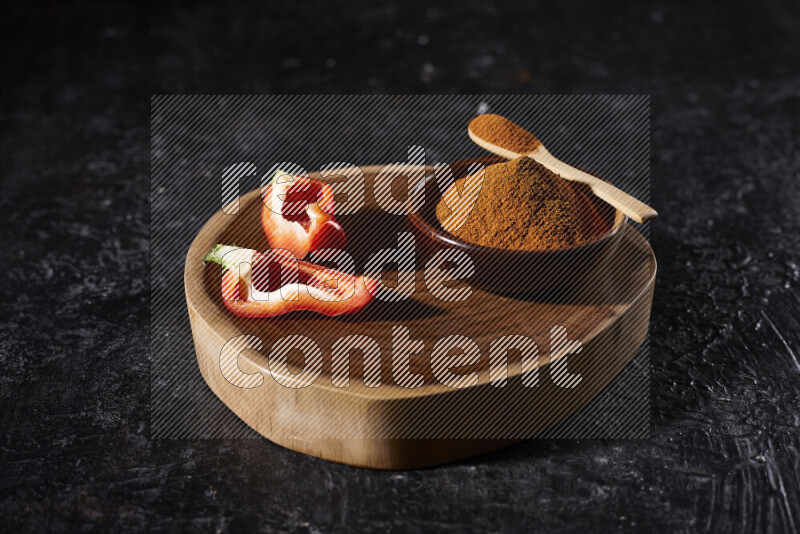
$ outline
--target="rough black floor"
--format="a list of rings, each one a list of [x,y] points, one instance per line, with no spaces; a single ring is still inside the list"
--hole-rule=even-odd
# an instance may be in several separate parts
[[[241,530],[308,531],[646,531],[785,532],[800,530],[800,36],[800,9],[796,2],[730,2],[719,8],[703,2],[630,3],[523,2],[498,5],[470,0],[439,7],[429,3],[333,2],[255,3],[244,8],[179,5],[126,6],[92,0],[69,4],[16,2],[4,7],[0,123],[0,237],[6,248],[0,260],[0,530]],[[646,441],[531,441],[497,453],[433,469],[410,472],[377,472],[336,465],[287,451],[264,440],[153,441],[149,440],[148,281],[149,100],[152,93],[216,93],[425,92],[436,93],[646,93],[652,95],[652,202],[662,216],[652,227],[652,242],[660,263],[652,321],[652,438]]]

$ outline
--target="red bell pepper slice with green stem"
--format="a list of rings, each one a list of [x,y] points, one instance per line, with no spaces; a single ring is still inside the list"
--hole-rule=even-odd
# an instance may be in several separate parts
[[[294,311],[308,310],[328,316],[357,313],[370,303],[380,283],[364,276],[356,276],[297,259],[290,251],[277,249],[264,252],[218,244],[207,254],[203,261],[216,263],[222,266],[222,296],[225,307],[238,316],[253,318],[263,318],[274,317]]]
[[[297,176],[278,170],[269,185],[263,190],[262,198],[263,202],[261,222],[271,248],[291,251],[299,259],[305,258],[308,253],[317,250],[330,248],[343,249],[346,243],[344,230],[334,217],[334,192],[329,184],[303,176]]]

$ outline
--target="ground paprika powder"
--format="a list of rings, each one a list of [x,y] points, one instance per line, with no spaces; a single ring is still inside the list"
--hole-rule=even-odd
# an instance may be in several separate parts
[[[474,202],[462,202],[448,206],[443,197],[436,209],[437,216],[443,227],[462,240],[487,247],[517,250],[551,250],[584,244],[602,235],[608,229],[597,225],[597,215],[592,206],[567,182],[531,158],[524,157],[487,167],[482,185]],[[464,192],[466,177],[451,185]],[[461,219],[460,226],[453,228],[453,221]]]
[[[477,136],[504,148],[520,154],[527,154],[537,149],[542,144],[535,136],[520,126],[496,114],[483,114],[476,117],[470,122],[469,127]]]

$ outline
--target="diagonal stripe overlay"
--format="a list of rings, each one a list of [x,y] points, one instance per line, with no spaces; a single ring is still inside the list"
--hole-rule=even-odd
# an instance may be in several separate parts
[[[275,165],[295,164],[311,174],[324,168],[329,180],[341,176],[351,188],[364,178],[358,167],[387,165],[377,179],[366,178],[363,196],[355,187],[346,194],[358,211],[341,216],[343,226],[363,215],[360,204],[381,206],[382,215],[352,234],[370,245],[365,252],[353,253],[357,270],[364,272],[370,251],[392,260],[391,247],[402,247],[411,238],[405,216],[407,202],[396,194],[394,177],[409,177],[410,183],[434,175],[442,185],[452,183],[447,167],[436,164],[488,156],[466,136],[466,125],[479,111],[501,114],[532,131],[557,158],[605,179],[647,204],[650,199],[650,97],[638,95],[517,95],[423,96],[309,95],[254,96],[158,95],[151,99],[151,417],[153,437],[162,439],[251,438],[258,435],[212,393],[199,371],[187,308],[183,277],[187,251],[204,224],[225,206],[231,220],[248,214],[238,200],[264,185]],[[484,310],[471,308],[460,315],[491,335],[474,336],[458,321],[446,322],[444,313],[470,303],[475,288],[442,289],[438,295],[416,302],[416,292],[443,281],[440,273],[423,274],[426,259],[418,249],[412,258],[399,258],[398,287],[384,292],[364,313],[373,321],[381,320],[392,347],[360,330],[357,318],[319,322],[307,333],[300,328],[306,315],[280,322],[290,340],[260,334],[276,332],[274,323],[240,322],[249,337],[234,340],[217,362],[217,370],[230,387],[249,390],[253,409],[271,410],[281,402],[309,403],[316,394],[326,402],[307,429],[307,439],[348,438],[618,439],[648,437],[650,426],[650,373],[649,336],[624,366],[589,364],[585,352],[613,355],[634,336],[628,325],[614,325],[614,334],[578,351],[571,341],[587,333],[575,328],[550,332],[560,324],[543,324],[535,317],[505,313],[502,326],[489,325]],[[600,303],[609,293],[608,273],[629,273],[642,258],[633,253],[620,255],[583,279],[581,299]],[[496,296],[513,311],[515,299],[547,299],[558,317],[568,317],[574,294],[556,289],[546,295]],[[264,248],[265,241],[256,218],[240,242],[226,244]],[[358,424],[346,415],[352,406],[334,391],[351,390],[365,408]],[[390,402],[369,403],[403,387],[414,399],[399,409]],[[310,388],[283,387],[259,369],[279,369],[285,385],[305,385],[319,367],[320,375]],[[306,373],[293,368],[292,340],[307,348]],[[452,396],[420,394],[433,381],[453,390]],[[556,265],[544,263],[524,275],[543,278]],[[519,273],[499,271],[494,276],[513,283]],[[459,254],[444,252],[437,261],[459,261]],[[577,394],[593,384],[603,385],[589,396]],[[634,228],[649,240],[649,223]],[[218,266],[207,266],[208,272],[219,280]],[[409,354],[408,365],[398,360],[399,353]],[[278,358],[268,359],[277,342]],[[509,365],[490,369],[490,361]]]

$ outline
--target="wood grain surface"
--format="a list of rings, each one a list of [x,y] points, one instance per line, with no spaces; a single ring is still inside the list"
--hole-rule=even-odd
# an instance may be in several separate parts
[[[476,288],[465,302],[444,302],[428,292],[421,267],[427,258],[418,246],[416,289],[410,299],[400,302],[375,301],[359,315],[328,318],[302,311],[266,321],[235,317],[224,307],[220,295],[220,269],[214,265],[204,266],[201,259],[216,242],[263,250],[268,248],[257,218],[262,205],[258,189],[242,197],[237,215],[221,211],[212,217],[197,236],[187,255],[185,274],[186,293],[199,367],[210,388],[245,422],[267,438],[292,449],[339,462],[370,467],[395,469],[431,465],[493,449],[537,434],[575,412],[601,390],[635,354],[647,332],[656,264],[647,242],[632,228],[625,226],[619,242],[596,267],[596,274],[577,286],[557,292],[518,296],[496,294]],[[367,255],[385,247],[396,246],[398,233],[409,231],[406,217],[381,213],[368,193],[365,209],[341,218],[357,268],[363,268]],[[300,389],[286,388],[270,376],[269,347],[280,338],[300,335],[313,339],[323,354],[323,373],[310,386]],[[458,368],[458,373],[478,372],[478,383],[466,388],[453,388],[436,381],[429,358],[436,341],[451,335],[469,336],[481,350],[480,362]],[[338,388],[331,383],[331,348],[344,335],[370,336],[381,346],[381,386],[376,388],[365,386],[363,358],[350,356],[350,386]],[[491,385],[488,364],[489,344],[494,340],[507,335],[525,335],[540,347],[538,386],[523,387],[520,351],[509,351],[507,388]],[[264,379],[259,387],[246,389],[231,384],[220,371],[220,352],[227,341],[242,335],[255,336],[263,342],[262,352],[242,351],[238,364],[244,373],[261,373]],[[564,327],[570,339],[582,342],[581,352],[571,357],[568,372],[582,375],[581,382],[576,388],[559,387],[547,375],[554,360],[548,350],[554,326]],[[424,342],[424,352],[410,359],[410,371],[424,376],[424,385],[411,389],[394,382],[392,329],[399,326],[407,328],[412,338]],[[301,351],[288,353],[289,372],[300,373],[307,362]],[[378,167],[366,167],[367,191],[371,191]]]

